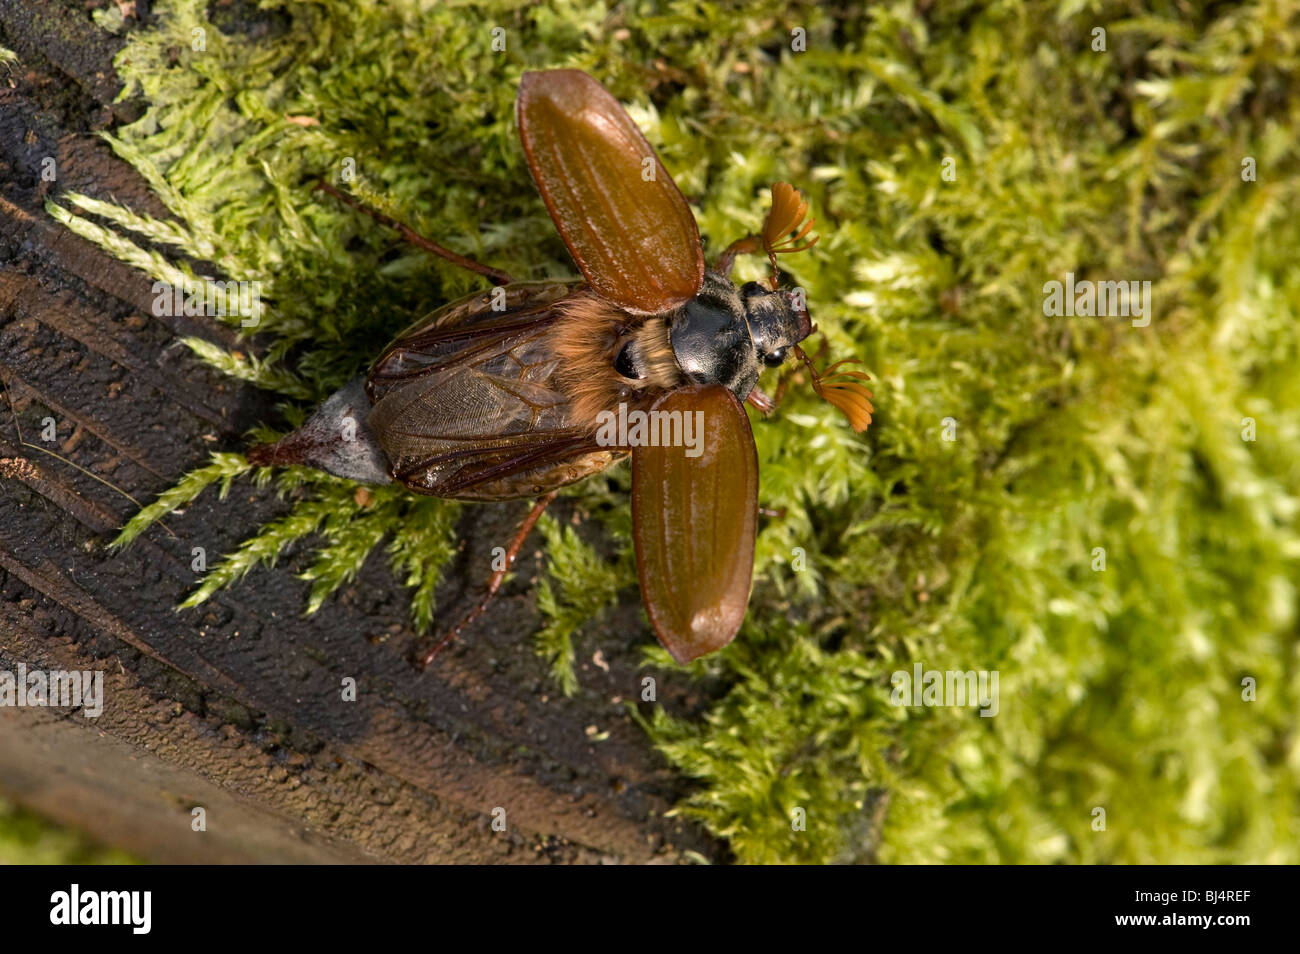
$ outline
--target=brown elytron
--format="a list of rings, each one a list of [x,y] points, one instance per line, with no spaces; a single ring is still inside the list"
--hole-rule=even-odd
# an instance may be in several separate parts
[[[577,69],[523,73],[517,98],[516,113],[522,144],[536,183],[553,221],[587,281],[603,299],[636,313],[660,314],[682,306],[699,292],[704,276],[704,258],[694,215],[648,142],[620,104],[593,78]]]
[[[689,660],[718,649],[731,640],[743,621],[750,589],[756,535],[758,466],[755,446],[746,412],[734,396],[724,388],[714,386],[666,392],[653,406],[658,411],[702,411],[710,424],[710,436],[699,459],[688,457],[675,448],[639,448],[633,459],[632,516],[638,559],[638,575],[645,606],[656,631],[674,634],[670,650],[678,660]],[[742,506],[718,506],[726,498],[744,502]]]

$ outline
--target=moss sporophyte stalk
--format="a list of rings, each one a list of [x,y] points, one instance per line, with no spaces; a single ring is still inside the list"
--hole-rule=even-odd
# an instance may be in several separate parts
[[[159,0],[150,27],[126,30],[116,69],[145,115],[108,137],[173,213],[164,222],[100,199],[56,191],[51,216],[173,287],[201,278],[263,283],[258,337],[236,351],[192,340],[198,358],[283,398],[283,413],[250,437],[267,442],[294,428],[402,329],[434,308],[485,288],[483,279],[395,242],[390,231],[314,189],[353,162],[351,194],[464,255],[530,280],[575,275],[529,177],[512,114],[523,71],[572,67],[596,76],[629,111],[688,200],[710,262],[737,236],[759,233],[771,183],[797,182],[817,217],[818,246],[781,260],[784,285],[801,288],[833,355],[859,355],[872,379],[878,414],[861,437],[806,387],[787,389],[774,427],[753,418],[759,502],[785,516],[758,523],[749,614],[733,644],[690,665],[713,699],[702,717],[646,716],[645,727],[670,764],[697,784],[677,809],[726,839],[740,861],[1030,862],[1297,862],[1296,601],[1300,500],[1300,285],[1292,251],[1300,244],[1295,11],[1282,2],[1200,8],[1096,10],[1069,3],[895,5],[861,10],[800,3],[758,13],[705,2],[684,10],[637,4],[610,11],[574,4],[447,6],[263,3],[275,29],[224,32],[200,0]],[[356,483],[303,468],[263,469],[226,447],[143,508],[118,537],[122,544],[211,488],[283,495],[286,510],[208,570],[187,607],[306,540],[310,610],[320,608],[377,547],[410,593],[416,627],[434,630],[434,590],[455,547],[458,504],[381,485],[359,504]],[[578,688],[573,663],[590,621],[635,592],[625,466],[563,491],[591,520],[579,528],[540,519],[547,568],[535,601],[545,623],[535,642],[567,692]],[[999,673],[997,716],[959,705],[893,706],[892,673]],[[1067,275],[1116,297],[1104,313],[1065,315]],[[736,261],[739,282],[765,280],[769,268],[758,256]],[[494,52],[484,23],[517,40]],[[1051,282],[1062,282],[1061,311],[1045,307]],[[645,660],[670,665],[663,649],[647,647]]]

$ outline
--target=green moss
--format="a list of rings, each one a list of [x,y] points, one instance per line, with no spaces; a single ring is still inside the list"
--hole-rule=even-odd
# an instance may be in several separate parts
[[[67,829],[5,801],[0,799],[0,865],[69,865],[136,864],[140,861],[124,852],[97,844],[75,830]]]
[[[113,146],[147,175],[178,221],[152,224],[59,197],[111,223],[101,241],[161,278],[216,264],[228,277],[263,281],[265,346],[255,359],[195,349],[219,368],[291,398],[296,413],[347,379],[396,330],[431,307],[478,286],[478,279],[406,248],[311,188],[353,162],[361,194],[454,249],[527,278],[573,272],[523,165],[510,110],[521,69],[575,65],[596,74],[630,109],[693,202],[711,256],[762,220],[762,187],[784,178],[808,190],[822,242],[785,263],[837,356],[861,355],[875,380],[877,420],[863,439],[798,386],[769,423],[756,423],[763,505],[787,511],[761,531],[751,612],[736,645],[693,666],[729,688],[704,720],[649,716],[646,728],[673,764],[700,783],[680,809],[729,839],[741,861],[1297,862],[1297,587],[1300,556],[1300,343],[1299,210],[1296,17],[1284,4],[964,3],[849,7],[623,3],[608,12],[581,4],[263,3],[262,26],[228,37],[207,21],[201,1],[159,0],[156,29],[130,35],[118,69],[151,108]],[[200,595],[274,555],[288,539],[319,531],[326,547],[312,567],[315,607],[385,538],[424,627],[432,621],[432,586],[452,544],[451,505],[384,494],[362,508],[347,483],[288,472],[296,507],[217,568]],[[621,562],[609,571],[576,536],[544,523],[553,579],[538,592],[548,623],[538,645],[572,689],[572,633],[629,582],[626,509],[610,505],[619,475],[573,490],[597,516]],[[1094,280],[1151,280],[1152,323],[1044,315],[1044,284],[1070,273]],[[1000,712],[890,705],[890,675],[917,662],[936,670],[998,670]],[[124,537],[213,482],[271,477],[223,454],[131,524]],[[191,266],[123,244],[130,231],[190,254]],[[508,50],[492,52],[490,27],[504,27]],[[807,52],[791,51],[793,28],[806,31]],[[1256,701],[1242,700],[1245,677],[1257,680]]]

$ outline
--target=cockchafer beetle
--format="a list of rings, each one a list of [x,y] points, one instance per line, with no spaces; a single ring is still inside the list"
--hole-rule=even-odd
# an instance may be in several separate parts
[[[599,472],[631,453],[634,543],[643,603],[660,643],[681,663],[726,646],[742,624],[750,591],[758,511],[758,459],[743,401],[766,413],[774,404],[756,387],[760,372],[795,356],[807,366],[815,391],[845,413],[856,432],[867,428],[872,410],[862,371],[844,370],[845,360],[819,373],[798,345],[814,330],[799,296],[778,287],[776,256],[812,247],[806,201],[787,183],[776,183],[762,232],[733,242],[708,269],[694,216],[653,150],[625,110],[596,80],[579,70],[565,69],[523,73],[515,112],[527,163],[548,211],[584,280],[521,282],[446,249],[326,184],[324,190],[394,228],[416,245],[491,279],[497,287],[442,306],[397,337],[361,377],[337,392],[299,429],[278,442],[249,449],[249,460],[260,465],[306,463],[345,477],[372,483],[398,482],[416,493],[477,501],[538,497],[478,606],[417,658],[422,668],[483,610],[503,579],[528,533],[559,488]],[[631,417],[668,423],[670,440],[632,440],[630,431],[611,441],[605,426],[613,413]],[[729,277],[737,254],[765,253],[773,267],[768,283],[734,284]],[[699,413],[705,424],[700,448],[691,455],[670,438]]]

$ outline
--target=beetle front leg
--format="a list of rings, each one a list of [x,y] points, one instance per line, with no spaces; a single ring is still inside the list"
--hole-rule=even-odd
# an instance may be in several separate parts
[[[769,414],[776,406],[776,402],[764,392],[755,386],[746,398],[746,403],[757,410],[764,415]]]
[[[509,572],[525,540],[547,507],[558,496],[558,491],[552,491],[537,500],[533,507],[519,527],[506,552],[504,566],[493,573],[486,592],[480,602],[440,639],[413,661],[418,670],[424,671],[437,655],[484,612]]]
[[[371,207],[352,196],[337,189],[328,183],[321,180],[316,187],[354,209],[367,215],[384,225],[397,231],[408,243],[439,256],[452,263],[488,278],[496,285],[508,285],[513,283],[511,276],[502,270],[491,268],[459,254],[421,235],[403,223]]]
[[[761,250],[761,236],[751,234],[735,241],[725,250],[715,263],[714,271],[729,278],[737,256],[741,254],[754,254]]]

